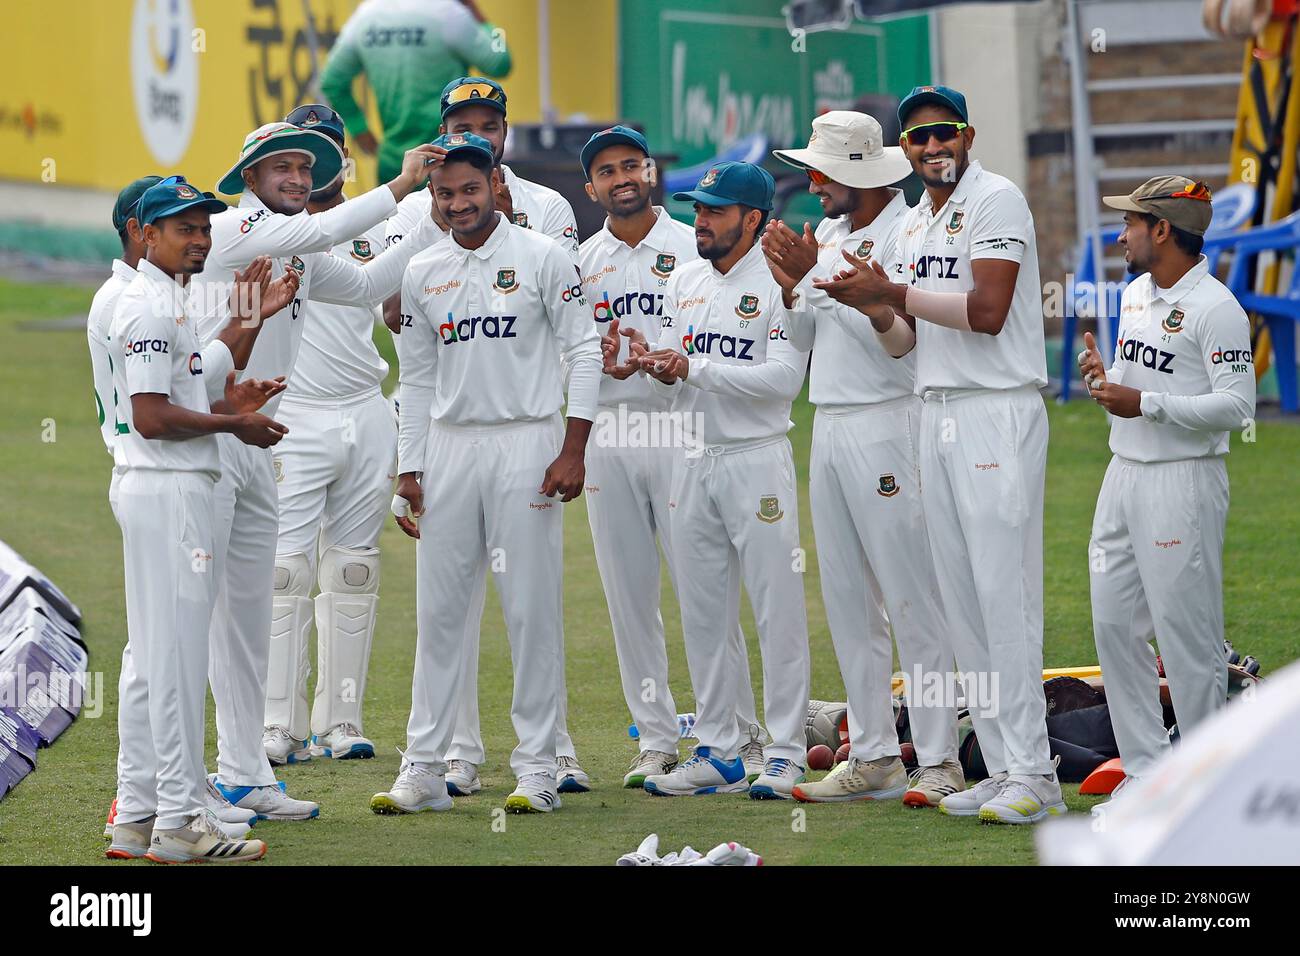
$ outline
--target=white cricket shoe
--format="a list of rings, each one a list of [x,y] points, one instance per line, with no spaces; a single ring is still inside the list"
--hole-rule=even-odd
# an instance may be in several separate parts
[[[312,754],[312,750],[308,741],[295,738],[282,726],[272,725],[264,729],[263,746],[269,761],[273,766],[279,766],[310,761]]]
[[[369,759],[374,757],[374,743],[363,736],[356,725],[345,722],[331,727],[324,735],[312,735],[311,755],[333,759]]]
[[[448,762],[448,769],[445,776],[447,792],[453,796],[467,796],[482,790],[482,785],[476,765],[469,761],[461,759],[453,759]]]
[[[1007,780],[1008,774],[1004,771],[991,777],[986,778],[970,788],[944,797],[939,801],[939,811],[947,815],[964,817],[969,816],[978,816],[982,806],[997,795]]]
[[[623,788],[643,788],[647,777],[670,773],[678,764],[678,755],[654,750],[646,750],[638,753],[631,762],[629,771],[623,779]]]
[[[667,774],[646,776],[643,789],[654,795],[669,796],[745,792],[750,788],[743,762],[739,756],[729,761],[725,761],[712,756],[708,746],[699,746],[690,758]]]
[[[774,757],[767,760],[761,775],[749,784],[749,795],[751,799],[761,800],[770,799],[790,799],[794,787],[805,780],[805,768],[788,759]]]
[[[752,784],[764,771],[765,763],[761,729],[758,725],[750,724],[748,731],[748,740],[739,747],[739,755],[745,770],[747,782]]]
[[[235,807],[218,788],[216,783],[217,773],[207,775],[204,797],[206,808],[212,810],[222,823],[233,825],[243,824],[250,828],[259,818],[255,811]]]
[[[591,781],[589,776],[578,763],[576,757],[561,756],[557,758],[557,771],[558,793],[579,793],[591,791]]]
[[[399,775],[390,791],[376,794],[371,798],[370,809],[377,814],[399,814],[449,810],[453,805],[441,763],[430,764],[411,762],[404,759]]]
[[[863,761],[851,756],[837,765],[821,780],[809,783],[801,783],[793,788],[791,795],[796,800],[815,803],[846,802],[865,800],[890,800],[902,796],[906,790],[907,773],[901,759],[896,756],[888,755],[869,761]]]
[[[187,826],[173,829],[154,829],[146,856],[152,861],[162,863],[213,862],[243,862],[261,859],[266,853],[266,844],[260,840],[229,840],[220,828],[220,822],[211,811],[205,810],[191,819]]]
[[[143,858],[148,852],[156,817],[152,814],[144,820],[137,822],[115,822],[110,825],[110,845],[104,855],[110,859],[132,859]]]
[[[979,820],[985,823],[1026,824],[1037,822],[1049,816],[1061,815],[1068,812],[1055,772],[1045,775],[1009,775],[999,793],[980,807]]]
[[[313,802],[295,799],[288,796],[279,783],[261,786],[245,786],[229,787],[214,779],[213,784],[219,793],[236,808],[254,811],[257,820],[299,821],[315,818],[319,813],[319,806]]]
[[[504,806],[507,811],[518,813],[548,812],[561,807],[562,803],[557,791],[554,778],[545,773],[539,772],[525,775],[519,778],[516,789],[507,797]]]

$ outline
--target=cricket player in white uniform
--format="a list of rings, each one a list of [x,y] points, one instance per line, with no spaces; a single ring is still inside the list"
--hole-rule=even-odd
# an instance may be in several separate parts
[[[817,406],[810,464],[810,497],[826,614],[848,697],[850,757],[822,780],[796,786],[792,796],[807,803],[902,798],[905,805],[928,808],[966,785],[957,754],[955,702],[926,700],[916,677],[944,678],[954,670],[921,500],[916,451],[922,402],[915,394],[915,358],[891,358],[862,314],[830,298],[811,283],[841,271],[844,251],[880,262],[890,277],[902,279],[896,238],[908,208],[902,190],[885,188],[910,174],[912,166],[899,146],[884,147],[880,123],[864,113],[833,110],[814,119],[807,149],[774,150],[776,158],[804,170],[827,216],[814,231],[805,222],[801,236],[779,220],[769,222],[762,245],[790,311],[784,327],[795,347],[812,351],[809,398]],[[892,659],[891,624],[905,681],[909,724],[919,766],[910,782],[901,758],[891,694]]]
[[[502,162],[508,130],[506,93],[499,83],[482,77],[461,77],[447,84],[441,93],[442,134],[476,135],[490,143],[498,170],[495,189],[495,206],[512,224],[539,232],[555,240],[578,264],[577,222],[570,203],[554,189],[518,177]],[[473,794],[483,787],[477,769],[486,760],[479,720],[477,686],[480,624],[486,597],[487,563],[480,570],[466,625],[468,640],[460,703],[454,739],[446,757],[449,762],[447,785],[452,796]],[[575,746],[565,727],[562,712],[557,749],[562,792],[583,792],[590,788],[590,779],[577,760]],[[390,241],[405,233],[412,219],[438,218],[430,192],[422,189],[405,199],[387,227]]]
[[[127,426],[117,413],[122,404],[113,386],[113,364],[109,334],[117,302],[136,275],[136,267],[147,249],[136,214],[140,198],[149,187],[162,181],[162,177],[146,176],[132,182],[118,195],[111,219],[122,243],[123,257],[112,262],[112,274],[96,293],[88,317],[88,337],[97,410],[102,436],[111,457],[114,453],[118,434]],[[153,743],[146,732],[136,732],[122,719],[147,707],[147,687],[143,675],[135,668],[129,640],[124,646],[119,681],[119,776],[128,777],[134,768],[153,765]],[[239,322],[229,323],[219,338],[208,344],[201,354],[211,401],[222,399],[227,372],[232,368],[231,349],[247,351],[256,337],[258,326],[245,330]],[[217,813],[231,835],[239,837],[257,816],[251,811],[239,810],[204,790],[207,807]],[[109,489],[109,502],[116,518],[117,487],[123,472],[115,464]],[[104,834],[111,839],[117,818],[117,799],[113,799]],[[270,260],[258,260],[254,271],[270,279]],[[142,833],[142,846],[147,846],[148,833]],[[236,307],[253,303],[235,300]],[[245,293],[251,286],[239,286]],[[248,356],[242,353],[241,366]]]
[[[917,87],[900,103],[901,142],[926,190],[902,224],[899,243],[908,281],[894,284],[881,266],[845,252],[846,268],[838,278],[813,282],[838,301],[866,312],[890,354],[904,356],[915,346],[917,389],[923,400],[920,441],[922,502],[954,654],[966,684],[966,699],[990,776],[972,788],[941,799],[940,811],[990,822],[1028,823],[1066,812],[1047,739],[1042,681],[1043,502],[1048,424],[1040,389],[1047,383],[1042,307],[1033,219],[1021,192],[1008,179],[986,171],[968,156],[974,137],[963,95],[946,87]]]
[[[504,805],[509,812],[548,812],[558,806],[555,739],[562,640],[562,510],[559,503],[582,493],[584,448],[595,412],[600,376],[599,340],[572,263],[552,239],[512,226],[493,206],[495,171],[490,143],[472,134],[448,134],[434,142],[450,152],[430,176],[434,199],[453,236],[414,258],[401,288],[403,308],[412,319],[398,338],[402,394],[399,433],[398,495],[392,504],[404,531],[417,539],[417,649],[407,749],[394,787],[370,801],[376,813],[446,810],[452,805],[445,778],[468,642],[465,623],[472,609],[475,582],[489,554],[508,629],[514,673],[512,718],[519,741],[510,761],[519,783]],[[567,431],[558,417],[563,399],[561,359],[568,370]]]
[[[301,339],[303,305],[308,299],[346,305],[376,304],[396,289],[411,254],[437,235],[430,220],[364,268],[327,252],[381,221],[395,210],[397,199],[423,181],[425,164],[437,154],[425,146],[409,152],[400,178],[326,212],[310,216],[304,209],[311,189],[324,187],[339,174],[343,160],[339,149],[324,133],[273,122],[249,134],[237,163],[218,183],[222,193],[241,194],[240,205],[213,218],[213,249],[210,263],[194,292],[206,298],[218,298],[232,271],[259,255],[271,255],[276,276],[289,269],[299,272],[299,288],[287,322],[275,323],[258,338],[246,374],[261,378],[291,375]],[[276,783],[263,741],[279,507],[271,453],[223,440],[221,480],[216,491],[217,545],[215,567],[220,586],[213,621],[210,670],[218,732],[218,771],[210,783],[230,803],[271,819],[306,820],[319,814],[315,803],[290,798]],[[268,414],[276,413],[278,397],[268,404]]]
[[[231,375],[221,400],[211,406],[203,359],[223,357],[222,371],[246,360],[255,329],[241,333],[240,327],[286,305],[296,290],[296,278],[278,280],[249,312],[236,307],[221,338],[201,350],[185,286],[203,267],[211,247],[210,216],[226,207],[210,193],[199,193],[179,176],[149,186],[136,207],[148,251],[117,304],[109,333],[116,395],[114,457],[120,474],[115,509],[123,533],[128,639],[136,687],[121,700],[118,804],[108,857],[122,859],[147,857],[158,862],[230,862],[260,859],[267,851],[263,841],[231,838],[216,815],[206,807],[203,760],[208,631],[217,584],[210,565],[215,547],[213,517],[214,486],[221,469],[215,434],[223,433],[265,448],[279,441],[285,427],[254,411],[283,387],[282,383],[249,380],[236,387]],[[236,279],[244,287],[270,276],[265,259]]]
[[[377,308],[308,301],[301,312],[302,343],[277,414],[290,432],[277,448],[273,460],[278,492],[279,522],[263,747],[273,765],[301,762],[315,756],[344,759],[373,757],[373,743],[363,735],[362,704],[377,612],[380,573],[378,543],[395,479],[396,421],[380,386],[389,369],[372,341]],[[341,118],[327,106],[309,103],[292,111],[284,121],[328,135],[347,157]],[[385,248],[383,226],[377,225],[331,248],[329,255],[365,265]],[[306,209],[315,216],[343,204],[344,172],[331,183],[312,193]],[[307,695],[309,637],[314,618],[317,634],[317,681],[310,714]],[[318,582],[320,591],[312,600],[313,582]]]
[[[1124,290],[1113,366],[1105,370],[1090,334],[1080,364],[1091,396],[1109,412],[1111,460],[1098,498],[1089,551],[1094,636],[1106,686],[1106,698],[1126,778],[1142,778],[1168,750],[1151,639],[1158,641],[1180,734],[1187,735],[1226,704],[1227,668],[1223,652],[1222,552],[1229,494],[1225,460],[1231,431],[1248,426],[1255,411],[1256,383],[1248,318],[1228,289],[1214,277],[1200,251],[1212,214],[1208,187],[1179,175],[1152,178],[1128,196],[1104,197],[1105,205],[1124,211],[1125,228],[1120,237],[1129,272],[1137,276]]]
[[[667,773],[677,766],[679,731],[676,707],[669,685],[666,644],[659,604],[660,557],[656,537],[662,543],[675,591],[677,586],[669,535],[668,506],[674,460],[695,438],[686,422],[673,426],[668,400],[656,392],[639,369],[626,365],[628,339],[643,329],[658,338],[665,287],[676,268],[697,259],[694,231],[649,201],[657,176],[644,136],[629,127],[617,126],[593,134],[580,153],[589,196],[609,214],[602,229],[581,244],[579,255],[584,295],[592,304],[598,331],[613,338],[619,348],[606,353],[594,437],[587,447],[587,510],[599,571],[609,610],[625,700],[638,730],[639,751],[624,778],[624,787],[641,788],[647,775]],[[739,613],[739,567],[735,567],[730,594],[734,607],[728,611],[740,685],[736,719],[751,742],[742,747],[756,750],[755,779],[762,770],[762,748]],[[562,708],[559,734],[567,736]]]
[[[808,360],[787,338],[782,291],[771,277],[758,238],[772,206],[775,182],[764,169],[749,163],[723,163],[707,171],[694,191],[675,194],[674,199],[695,203],[698,260],[676,269],[665,292],[660,348],[646,354],[640,341],[629,347],[639,364],[673,400],[672,409],[703,424],[698,447],[677,459],[669,502],[670,528],[688,663],[696,699],[695,733],[699,743],[692,757],[667,774],[647,776],[643,787],[652,794],[679,795],[748,791],[753,799],[787,798],[804,776],[809,661],[794,467],[789,439],[791,403],[800,391]],[[737,559],[759,632],[764,678],[764,716],[772,742],[765,749],[765,769],[751,785],[739,756],[740,736],[735,718],[739,679],[731,646],[730,569]]]

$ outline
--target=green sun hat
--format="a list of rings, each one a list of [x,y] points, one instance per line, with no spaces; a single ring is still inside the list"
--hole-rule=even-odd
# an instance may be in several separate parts
[[[326,134],[313,130],[307,130],[286,122],[273,122],[256,129],[247,136],[237,162],[217,183],[218,192],[228,195],[237,195],[245,190],[241,172],[258,162],[271,156],[292,152],[305,153],[313,156],[312,175],[312,190],[320,189],[334,181],[343,167],[344,158],[341,150]]]

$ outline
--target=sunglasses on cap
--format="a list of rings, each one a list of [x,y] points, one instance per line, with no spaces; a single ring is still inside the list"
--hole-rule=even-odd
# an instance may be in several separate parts
[[[809,180],[816,185],[823,186],[834,181],[820,171],[809,168],[805,168],[805,172]]]
[[[903,136],[907,137],[909,143],[914,146],[922,146],[928,143],[932,136],[943,142],[951,141],[956,138],[961,131],[968,128],[969,124],[964,122],[938,122],[918,125],[903,131]]]
[[[503,91],[487,83],[473,83],[457,87],[447,94],[447,105],[460,104],[473,99],[482,99],[499,103],[503,103],[505,98]]]
[[[1173,193],[1142,197],[1143,201],[1178,198],[1184,198],[1208,202],[1212,202],[1211,193],[1208,186],[1203,182],[1196,182],[1191,185]]]

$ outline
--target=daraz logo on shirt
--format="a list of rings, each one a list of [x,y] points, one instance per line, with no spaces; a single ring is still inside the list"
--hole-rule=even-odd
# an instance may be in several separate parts
[[[124,355],[128,357],[133,356],[143,356],[148,359],[149,353],[168,354],[169,342],[163,339],[128,340],[124,346]]]
[[[447,321],[438,326],[438,331],[442,344],[447,345],[470,340],[477,337],[490,338],[514,338],[518,336],[512,328],[518,316],[478,316],[468,317],[457,321],[450,311],[447,315]]]
[[[603,291],[601,299],[594,302],[593,309],[596,322],[605,323],[615,318],[621,319],[632,314],[634,307],[640,316],[661,316],[663,297],[661,293],[629,291],[611,300],[608,291]]]
[[[711,354],[716,351],[720,356],[752,361],[755,357],[750,353],[756,340],[713,332],[694,333],[693,325],[689,325],[681,341],[686,354],[702,353]]]

